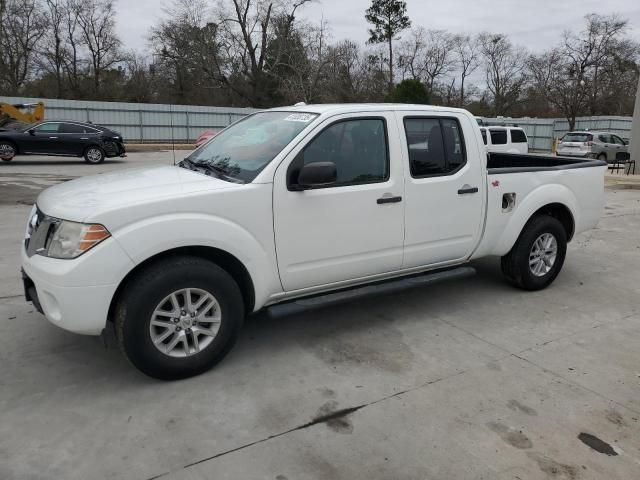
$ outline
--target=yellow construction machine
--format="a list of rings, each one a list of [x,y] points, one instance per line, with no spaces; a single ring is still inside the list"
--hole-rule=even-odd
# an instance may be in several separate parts
[[[45,106],[43,102],[28,104],[11,104],[0,102],[0,128],[10,128],[12,124],[27,124],[37,122],[44,119],[45,111]]]

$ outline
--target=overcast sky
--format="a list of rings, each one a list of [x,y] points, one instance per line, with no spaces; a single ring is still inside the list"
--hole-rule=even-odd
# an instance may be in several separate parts
[[[525,46],[534,51],[543,50],[557,43],[563,30],[582,28],[584,15],[593,12],[601,14],[617,13],[630,20],[630,34],[640,42],[640,1],[636,0],[422,0],[407,0],[408,14],[415,26],[447,30],[453,33],[467,33],[472,34],[484,31],[508,34],[514,43]],[[316,23],[323,18],[329,22],[333,41],[350,38],[364,44],[367,38],[367,25],[363,14],[371,0],[316,0],[311,4],[305,5],[298,15]],[[146,49],[148,28],[164,16],[161,5],[171,4],[170,0],[116,0],[118,30],[126,48]]]

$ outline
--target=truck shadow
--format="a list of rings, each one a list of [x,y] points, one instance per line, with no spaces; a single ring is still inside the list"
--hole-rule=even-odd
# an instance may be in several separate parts
[[[220,381],[219,376],[252,369],[257,364],[268,364],[274,355],[304,349],[332,366],[343,364],[347,367],[365,365],[396,373],[411,364],[410,348],[405,345],[406,332],[416,328],[425,335],[442,324],[440,318],[445,315],[463,315],[468,305],[481,299],[518,291],[502,280],[498,261],[494,258],[472,263],[478,274],[467,278],[370,296],[353,298],[325,305],[303,306],[293,303],[269,308],[248,317],[235,347],[220,364],[193,381]],[[52,357],[51,368],[65,372],[66,381],[74,383],[116,381],[120,386],[154,384],[158,381],[145,376],[128,363],[119,350],[113,329],[107,329],[102,337],[85,337],[62,331],[52,327],[51,338],[52,347],[46,356]]]

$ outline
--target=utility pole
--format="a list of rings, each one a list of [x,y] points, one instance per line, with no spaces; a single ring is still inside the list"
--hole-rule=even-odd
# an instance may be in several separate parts
[[[640,166],[640,80],[639,78],[638,89],[636,95],[634,111],[631,131],[630,156],[631,159],[636,161],[637,166]],[[640,173],[640,171],[636,170],[636,173]]]

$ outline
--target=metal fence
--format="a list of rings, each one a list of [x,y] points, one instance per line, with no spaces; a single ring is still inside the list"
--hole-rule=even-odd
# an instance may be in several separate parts
[[[0,97],[0,102],[15,104],[33,103],[43,101],[46,107],[45,118],[50,119],[90,122],[108,127],[120,132],[128,143],[147,143],[162,142],[191,143],[206,129],[220,129],[256,110],[246,108],[131,103],[115,102],[81,101],[14,97]]]
[[[553,146],[554,140],[560,138],[569,131],[569,122],[565,119],[512,118],[483,118],[483,122],[488,125],[516,125],[523,128],[529,139],[529,143],[534,151],[551,151]],[[612,116],[595,116],[593,117],[580,117],[576,119],[575,130],[607,131],[615,134],[626,140],[630,140],[632,120],[632,117]]]
[[[0,97],[0,102],[14,103],[34,103],[42,100],[46,106],[46,118],[51,119],[87,121],[113,128],[123,134],[126,141],[132,143],[174,142],[179,143],[192,143],[206,129],[220,129],[256,110],[249,108],[217,107],[111,102],[83,101],[11,97]],[[529,138],[529,142],[535,151],[551,151],[555,139],[559,138],[569,131],[569,125],[566,119],[512,118],[483,118],[484,123],[488,125],[517,125],[523,128]],[[629,140],[631,132],[632,117],[611,116],[601,117],[581,117],[576,120],[576,129],[602,130],[614,133],[625,139]]]

